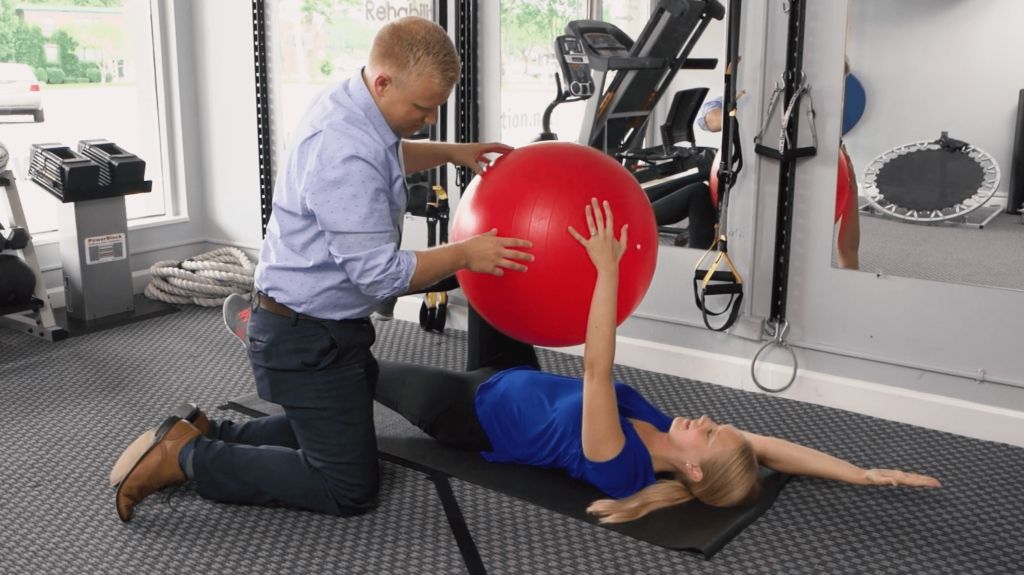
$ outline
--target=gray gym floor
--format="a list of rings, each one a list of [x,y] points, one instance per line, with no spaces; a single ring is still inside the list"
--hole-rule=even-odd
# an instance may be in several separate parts
[[[242,347],[222,327],[218,309],[185,308],[182,312],[53,344],[4,329],[0,334],[0,573],[404,573],[467,573],[432,483],[420,473],[385,462],[380,508],[363,516],[343,519],[283,508],[242,507],[205,501],[188,487],[146,499],[130,524],[119,522],[105,477],[122,448],[141,431],[156,424],[181,400],[196,400],[209,409],[252,390],[252,378]],[[617,368],[617,377],[635,385],[667,412],[693,415],[705,413],[753,431],[775,434],[826,450],[863,465],[903,467],[937,475],[946,486],[938,490],[857,487],[799,477],[789,483],[772,508],[710,560],[660,548],[453,479],[452,485],[487,573],[856,573],[999,574],[1024,572],[1024,449],[971,439],[823,407],[738,391],[629,368]],[[461,368],[467,347],[465,333],[426,334],[413,324],[396,321],[379,324],[378,357]],[[579,358],[543,351],[542,364],[552,370],[578,375]],[[212,410],[215,417],[243,419],[238,413]]]
[[[956,283],[1024,290],[1024,220],[1021,215],[999,213],[982,229],[948,224],[925,225],[904,222],[891,218],[860,213],[861,240],[859,253],[861,271],[891,276],[914,278],[949,283]],[[833,256],[833,266],[837,265]]]

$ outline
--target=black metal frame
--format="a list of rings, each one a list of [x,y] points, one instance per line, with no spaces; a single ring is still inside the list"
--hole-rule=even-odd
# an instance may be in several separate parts
[[[272,207],[273,189],[272,157],[273,152],[270,129],[269,94],[268,87],[269,83],[266,50],[265,0],[252,0],[253,18],[253,34],[255,58],[255,76],[256,84],[258,145],[262,235],[265,236]]]
[[[792,234],[793,205],[798,157],[788,157],[780,162],[775,243],[775,251],[770,319],[780,329],[785,320],[788,295],[788,283]],[[803,72],[803,57],[806,5],[806,0],[790,0],[786,61],[786,70],[783,102],[788,103],[792,100],[802,80]],[[788,141],[796,145],[799,131],[799,113],[793,113],[787,127]]]
[[[443,142],[448,140],[448,103],[446,102],[441,106],[437,124],[430,127],[430,140],[437,141]],[[435,16],[434,20],[440,24],[446,31],[449,31],[449,27],[448,4],[447,0],[434,0],[433,7]],[[448,175],[447,166],[442,165],[432,172],[432,183],[440,186],[447,191],[448,187]]]
[[[456,116],[455,141],[461,143],[476,142],[479,137],[479,76],[477,59],[479,15],[478,0],[458,0],[456,4],[456,25],[455,42],[461,61],[462,69],[456,89],[455,112]],[[474,174],[467,168],[458,166],[456,174],[456,184],[460,189],[460,193],[465,190]]]
[[[1017,117],[1013,151],[1011,158],[1011,162],[1009,182],[1009,200],[1006,207],[1006,213],[1016,215],[1024,212],[1024,88],[1019,93]]]

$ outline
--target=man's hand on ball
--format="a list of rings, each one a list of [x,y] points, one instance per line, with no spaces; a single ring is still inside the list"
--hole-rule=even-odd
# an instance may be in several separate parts
[[[524,239],[498,236],[496,228],[484,233],[462,241],[462,247],[465,260],[464,267],[474,272],[491,274],[497,276],[503,276],[505,269],[522,272],[527,271],[527,266],[519,262],[531,262],[535,259],[532,254],[524,250],[532,247],[532,242]]]

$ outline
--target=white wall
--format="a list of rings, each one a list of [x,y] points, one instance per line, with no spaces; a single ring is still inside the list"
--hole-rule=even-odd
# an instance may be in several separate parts
[[[252,4],[250,0],[219,0],[215,2],[192,2],[195,37],[195,76],[200,94],[196,117],[202,137],[203,193],[201,207],[207,222],[205,235],[210,242],[258,250],[262,236],[261,218],[258,143],[256,124],[256,99]]]

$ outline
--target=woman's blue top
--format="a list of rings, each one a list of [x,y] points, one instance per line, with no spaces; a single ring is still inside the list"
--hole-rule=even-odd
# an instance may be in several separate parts
[[[529,367],[519,367],[500,371],[479,387],[474,401],[477,416],[494,450],[481,453],[485,459],[495,462],[509,462],[541,467],[562,469],[573,477],[590,483],[611,497],[624,498],[655,482],[655,476],[651,456],[628,419],[642,420],[649,423],[662,432],[667,432],[673,420],[653,406],[634,389],[620,382],[615,383],[620,423],[626,440],[621,452],[609,461],[593,462],[586,459],[582,447],[582,380],[539,371]]]

